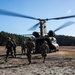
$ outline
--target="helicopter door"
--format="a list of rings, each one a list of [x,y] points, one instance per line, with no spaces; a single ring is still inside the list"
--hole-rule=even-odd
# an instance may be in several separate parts
[[[35,43],[36,47],[35,46],[35,50],[36,48],[35,53],[41,53],[40,47],[43,43],[44,41],[48,41],[47,42],[49,46],[49,52],[51,52],[51,47],[52,45],[50,39],[46,39],[48,38],[44,39],[37,39]]]

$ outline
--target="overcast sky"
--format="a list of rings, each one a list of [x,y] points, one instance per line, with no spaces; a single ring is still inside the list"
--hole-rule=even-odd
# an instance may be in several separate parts
[[[62,17],[64,16],[75,15],[75,0],[0,0],[0,9],[1,9],[17,13],[30,16],[37,18],[45,18],[43,19],[48,18]],[[31,19],[16,17],[1,15],[0,16],[0,31],[3,31],[11,33],[22,34],[30,34],[34,31],[38,31],[39,33],[39,26],[36,30],[30,31],[26,30],[28,29],[34,25],[39,22],[39,21]],[[72,21],[70,22],[75,22],[75,18],[68,18],[70,19],[55,20],[50,20],[46,22],[47,29],[47,33],[50,30],[54,30],[60,26],[66,23],[67,22]],[[75,36],[75,23],[73,23],[73,24],[60,30],[55,33],[59,35],[64,35]]]

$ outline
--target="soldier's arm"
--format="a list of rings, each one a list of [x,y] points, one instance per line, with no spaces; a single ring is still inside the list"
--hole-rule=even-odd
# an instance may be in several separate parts
[[[13,47],[14,45],[14,44],[11,40],[10,42]]]
[[[16,42],[15,41],[15,46],[17,46]]]

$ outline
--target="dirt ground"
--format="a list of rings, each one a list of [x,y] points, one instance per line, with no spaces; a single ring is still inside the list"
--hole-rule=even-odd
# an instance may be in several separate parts
[[[50,61],[50,63],[58,60],[60,63],[60,59],[62,61],[64,61],[64,64],[66,60],[67,62],[67,65],[63,65],[64,66],[74,66],[75,64],[74,63],[72,64],[68,64],[72,59],[75,59],[75,46],[60,46],[59,51],[50,53],[49,52],[46,60],[47,61],[45,62]],[[16,50],[17,52],[17,57],[15,58],[11,58],[11,56],[9,57],[7,65],[8,64],[15,65],[15,64],[20,65],[24,64],[24,65],[28,63],[26,55],[23,55],[22,57],[21,52],[21,48],[19,45]],[[5,60],[6,51],[4,46],[0,46],[0,64],[3,63],[1,64],[5,63],[4,59]],[[33,54],[32,57],[32,62],[35,63],[36,61],[36,63],[40,63],[41,64],[42,63],[42,59],[41,54]],[[57,65],[56,64],[51,63],[54,64],[50,66],[55,66]],[[56,66],[59,66],[59,63],[58,65]],[[39,61],[40,62],[38,62],[38,61]],[[61,66],[62,66],[62,65],[61,65]]]
[[[59,51],[50,53],[48,53],[48,55],[46,59],[46,62],[44,63],[42,62],[42,58],[40,54],[33,54],[32,57],[32,62],[29,66],[28,63],[26,55],[21,55],[21,47],[17,47],[17,57],[15,58],[11,58],[11,56],[9,57],[8,62],[5,62],[5,57],[6,51],[4,46],[1,46],[0,49],[0,75],[10,75],[8,74],[15,75],[75,75],[75,46],[60,46]]]

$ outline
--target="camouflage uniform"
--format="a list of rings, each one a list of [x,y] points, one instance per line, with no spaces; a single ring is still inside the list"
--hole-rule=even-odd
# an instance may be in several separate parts
[[[14,39],[12,40],[13,44],[13,53],[16,59],[16,47],[17,45]]]
[[[43,58],[43,62],[44,64],[48,51],[49,53],[49,47],[46,41],[44,41],[40,48],[41,50],[41,54]]]
[[[22,55],[26,53],[25,52],[26,47],[25,40],[21,46]]]
[[[27,54],[26,54],[30,65],[31,61],[31,51],[33,50],[34,44],[31,38],[29,38],[27,44],[26,42],[27,50]]]
[[[12,50],[13,46],[13,42],[12,42],[10,37],[9,37],[7,42],[6,45],[6,50],[7,48],[6,55],[6,62],[9,55],[9,53],[10,51],[13,58],[13,54]]]

